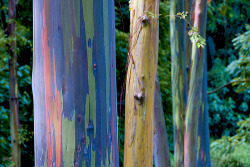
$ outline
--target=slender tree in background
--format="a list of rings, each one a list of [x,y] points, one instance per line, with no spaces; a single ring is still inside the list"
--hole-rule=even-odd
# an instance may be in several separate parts
[[[177,12],[181,12],[184,11],[184,0],[171,0],[170,19],[170,30],[171,48],[172,70],[171,74],[172,76],[172,89],[173,111],[173,116],[174,138],[174,152],[175,166],[178,167],[183,166],[184,160],[184,127],[185,111],[187,100],[187,87],[186,64],[186,44],[185,46],[186,27],[185,20],[176,17]]]
[[[155,92],[154,112],[154,135],[153,150],[155,166],[158,167],[171,167],[170,160],[167,132],[166,128],[165,119],[162,103],[160,88],[158,77],[156,78],[155,87],[156,85]]]
[[[126,82],[125,115],[125,134],[124,157],[124,166],[128,167],[143,166],[152,166],[153,152],[153,121],[154,101],[155,87],[156,73],[158,61],[158,24],[159,4],[159,0],[134,0],[130,2],[130,37],[127,76]],[[149,12],[154,14],[155,17],[146,16]]]
[[[10,51],[9,66],[9,84],[10,96],[9,100],[10,106],[10,122],[11,142],[11,149],[12,161],[14,162],[14,166],[17,167],[21,166],[21,154],[20,145],[18,137],[19,131],[19,109],[18,88],[17,67],[16,41],[15,34],[16,22],[15,24],[16,16],[16,1],[14,0],[8,0],[8,17],[9,21],[8,30],[8,34],[11,40],[9,51]]]
[[[203,107],[201,98],[205,95],[202,94],[207,91],[202,91],[203,86],[204,72],[205,51],[202,47],[198,48],[196,43],[193,43],[192,47],[191,62],[192,67],[191,68],[190,79],[187,108],[186,113],[185,120],[184,143],[184,166],[193,167],[198,165],[197,156],[198,158],[198,152],[201,146],[200,141],[204,139],[198,137],[198,119],[202,119],[198,115],[199,109]],[[207,1],[203,0],[195,0],[194,6],[193,17],[193,27],[197,27],[201,37],[205,38],[206,22],[206,15]]]
[[[118,166],[117,120],[116,107],[116,82],[115,45],[114,0],[108,0],[97,1],[89,0],[67,0],[63,1],[57,0],[37,0],[33,2],[34,16],[34,45],[32,85],[34,97],[35,161],[36,166],[114,166]]]

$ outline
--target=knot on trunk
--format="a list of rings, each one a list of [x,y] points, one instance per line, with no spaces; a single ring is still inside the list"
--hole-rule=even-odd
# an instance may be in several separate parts
[[[144,103],[145,98],[145,94],[144,91],[140,90],[134,95],[134,97],[136,100],[140,105]]]
[[[140,19],[143,24],[147,24],[151,22],[150,21],[147,15],[144,15],[140,17]]]

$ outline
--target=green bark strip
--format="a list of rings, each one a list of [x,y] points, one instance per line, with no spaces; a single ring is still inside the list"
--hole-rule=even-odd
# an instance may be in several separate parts
[[[188,95],[188,101],[186,115],[185,119],[184,150],[185,150],[184,155],[184,167],[194,167],[198,165],[197,161],[198,149],[200,149],[200,144],[198,144],[198,117],[198,113],[202,104],[202,99],[201,101],[202,95],[203,80],[204,70],[204,65],[205,57],[204,59],[205,49],[197,47],[195,43],[192,46],[192,50],[191,65],[192,63],[190,78],[190,87]],[[194,15],[193,13],[194,21],[193,19],[194,25],[192,26],[198,27],[201,36],[205,39],[206,21],[206,12],[207,2],[204,0],[196,0],[194,7]],[[200,141],[202,140],[200,137]]]
[[[185,21],[175,16],[179,12],[184,11],[184,0],[171,0],[170,21],[170,28],[171,48],[172,74],[171,72],[172,78],[172,88],[173,110],[173,116],[174,138],[174,152],[175,166],[180,167],[184,165],[184,126],[185,110],[187,99],[187,87],[186,78],[187,80],[186,71],[186,52],[185,36],[186,32],[185,25]]]
[[[164,113],[163,109],[161,96],[160,87],[158,79],[158,75],[155,83],[156,85],[155,92],[154,112],[154,134],[153,151],[155,166],[158,167],[171,167],[170,161],[170,157],[169,150],[167,133],[166,128]]]
[[[63,166],[67,167],[74,166],[119,166],[118,157],[117,122],[116,101],[116,83],[115,44],[114,1],[112,0],[47,0],[36,0],[33,2],[34,16],[34,47],[32,84],[34,103],[35,155],[35,166],[59,167]]]

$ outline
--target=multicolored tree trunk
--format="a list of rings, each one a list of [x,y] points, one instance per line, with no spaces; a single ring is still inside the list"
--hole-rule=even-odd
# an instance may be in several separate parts
[[[174,142],[174,151],[175,167],[182,167],[184,164],[184,126],[185,112],[187,100],[187,87],[186,64],[186,45],[185,41],[186,31],[186,24],[184,20],[176,17],[176,13],[184,11],[184,0],[171,0],[170,21],[170,28],[171,48],[172,74],[171,72],[172,78],[172,90],[173,108]]]
[[[15,35],[16,22],[15,24],[16,18],[16,1],[14,0],[8,0],[8,18],[10,22],[8,26],[8,33],[9,37],[13,40],[11,42],[9,52],[10,50],[9,67],[9,84],[10,96],[9,100],[10,106],[10,120],[11,146],[11,150],[12,160],[15,164],[14,167],[20,167],[21,165],[21,153],[19,140],[18,136],[19,132],[18,130],[20,125],[19,124],[19,109],[18,88],[17,67],[16,41],[15,40],[16,36]]]
[[[130,3],[130,44],[128,59],[129,63],[127,71],[125,109],[125,134],[124,157],[124,167],[152,166],[153,152],[153,118],[154,104],[155,84],[158,59],[158,26],[159,4],[159,0],[132,0]],[[150,17],[147,13],[151,12],[156,17]]]
[[[118,166],[117,118],[116,107],[116,80],[115,43],[114,4],[114,0],[101,0],[97,1],[91,0],[33,0],[34,18],[34,45],[32,86],[34,95],[35,149],[35,165],[38,166],[58,167],[63,166],[67,167],[72,166]]]
[[[205,58],[203,69],[204,67],[203,77],[202,94],[202,98],[201,96],[202,102],[199,110],[198,117],[198,155],[199,153],[198,160],[198,166],[206,167],[210,167],[211,166],[210,151],[210,145],[209,128],[208,113],[208,109],[207,104],[208,106],[207,97],[207,55],[205,50],[204,56],[204,60]]]
[[[156,167],[171,167],[170,161],[170,157],[168,143],[167,131],[166,129],[165,118],[162,103],[160,88],[159,82],[157,77],[155,84],[156,88],[155,89],[155,93],[154,112],[154,134],[153,151],[155,166]]]
[[[184,167],[194,167],[198,165],[197,156],[198,158],[198,150],[200,147],[198,135],[197,136],[198,130],[198,117],[198,112],[202,106],[202,102],[201,98],[203,97],[202,89],[203,85],[204,65],[205,57],[204,59],[205,49],[201,48],[198,48],[195,42],[192,46],[191,65],[192,63],[190,78],[190,87],[188,95],[188,101],[186,114],[185,121],[184,144]],[[198,28],[200,35],[205,39],[206,21],[206,14],[207,1],[203,0],[195,0],[193,15],[193,26]]]

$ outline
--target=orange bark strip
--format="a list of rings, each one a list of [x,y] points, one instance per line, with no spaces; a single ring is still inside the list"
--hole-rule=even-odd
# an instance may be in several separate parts
[[[41,31],[42,43],[42,47],[43,63],[44,73],[45,91],[46,109],[46,129],[47,133],[46,135],[47,139],[47,143],[48,161],[48,167],[51,167],[52,165],[53,146],[53,144],[51,140],[51,134],[50,127],[51,127],[49,119],[51,118],[49,118],[51,111],[51,106],[50,102],[49,95],[52,91],[51,78],[51,64],[50,59],[49,48],[47,42],[47,35],[46,20],[45,9],[43,10],[42,25]]]
[[[61,106],[60,93],[57,89],[56,80],[55,63],[55,59],[54,50],[53,51],[53,64],[55,92],[55,97],[53,97],[52,82],[52,75],[50,55],[50,49],[47,42],[48,41],[47,36],[46,18],[45,7],[43,11],[42,26],[42,30],[41,34],[42,38],[42,44],[43,50],[42,48],[44,74],[45,90],[46,112],[46,122],[47,140],[48,162],[48,167],[52,167],[53,151],[53,133],[55,133],[56,149],[56,166],[59,167],[61,166]]]

